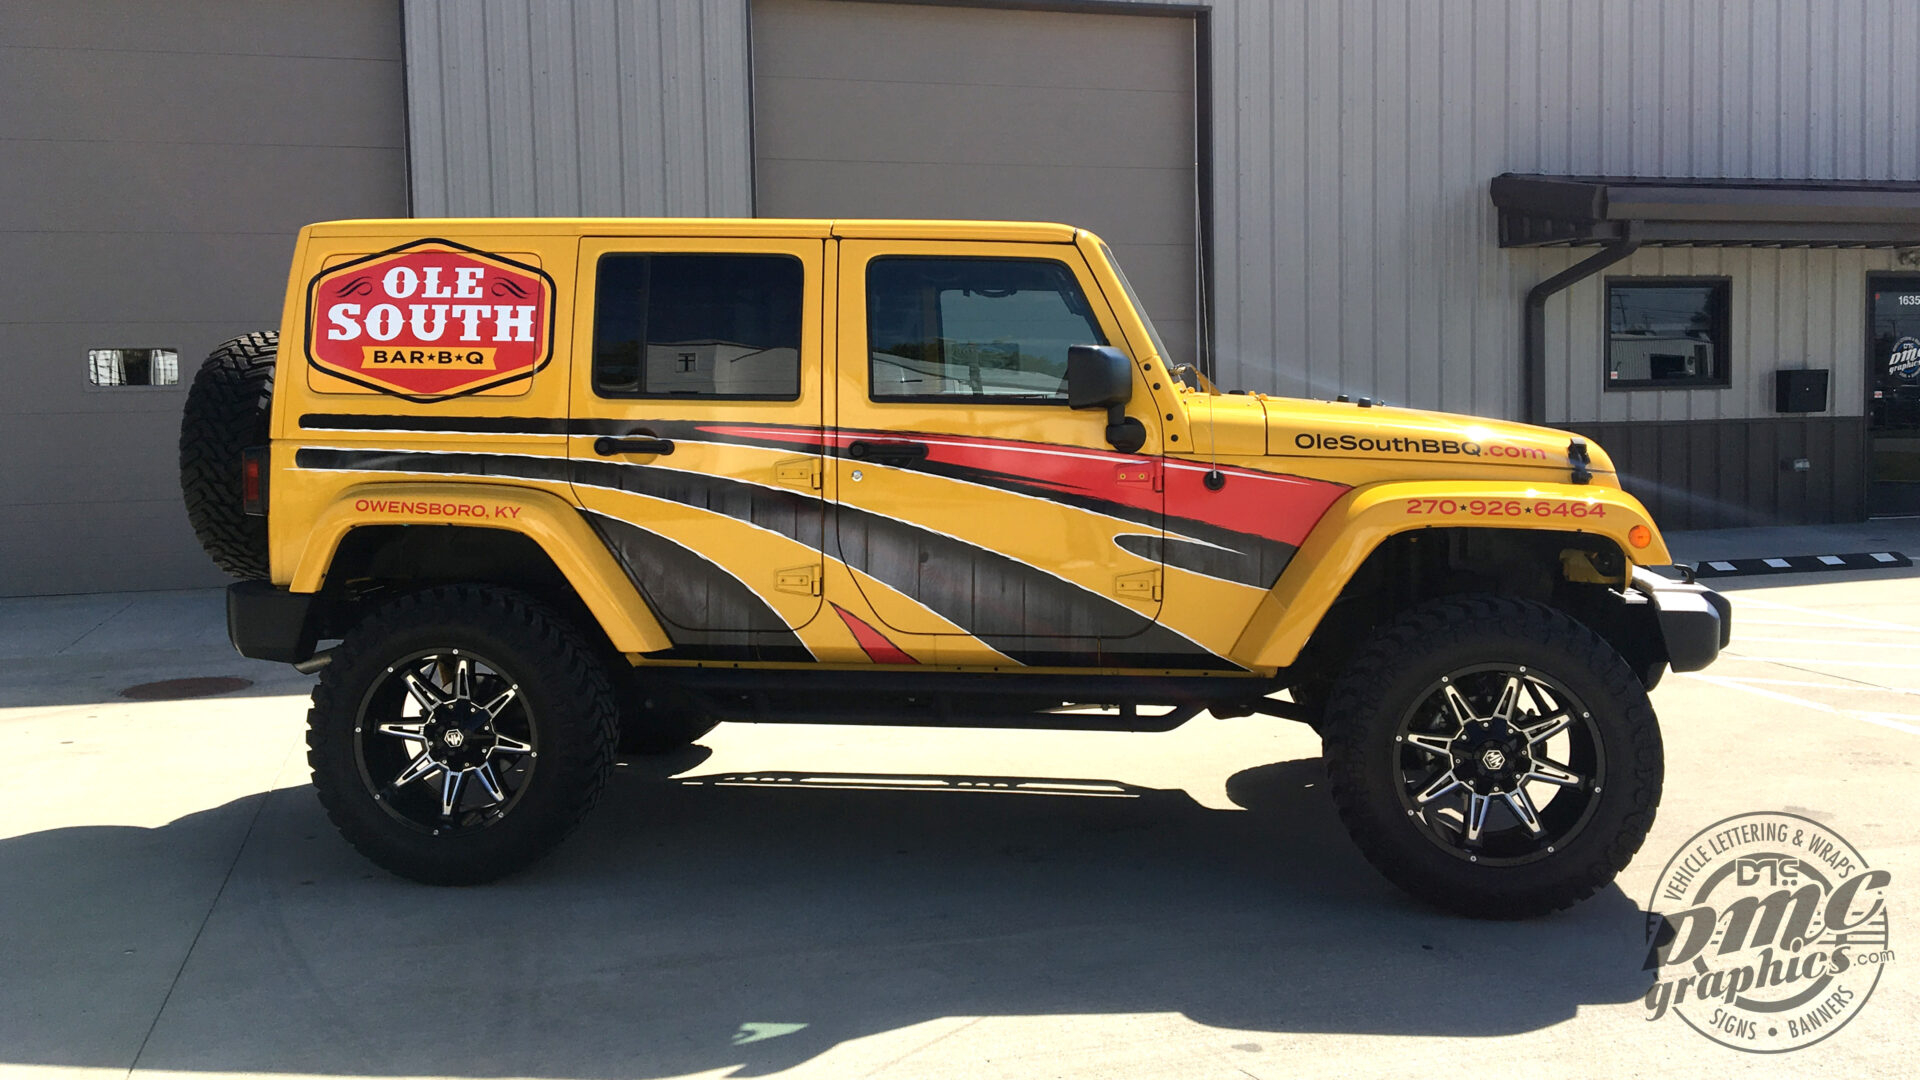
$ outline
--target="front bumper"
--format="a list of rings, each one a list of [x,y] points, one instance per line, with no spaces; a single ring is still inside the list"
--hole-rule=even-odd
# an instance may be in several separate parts
[[[229,586],[227,592],[227,619],[230,642],[240,654],[249,658],[297,664],[313,657],[316,641],[315,594],[295,593],[262,581],[244,581]]]
[[[1655,609],[1656,623],[1662,636],[1668,663],[1673,672],[1699,671],[1712,663],[1731,638],[1731,602],[1713,590],[1689,581],[1669,580],[1637,566],[1632,569],[1631,588],[1642,595]]]

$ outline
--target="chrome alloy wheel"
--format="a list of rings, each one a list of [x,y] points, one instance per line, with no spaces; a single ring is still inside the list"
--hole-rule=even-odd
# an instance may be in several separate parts
[[[1401,800],[1407,815],[1430,841],[1457,857],[1481,864],[1519,864],[1551,856],[1584,827],[1598,803],[1604,782],[1605,764],[1599,730],[1586,706],[1555,678],[1522,665],[1482,665],[1443,676],[1423,692],[1401,722],[1395,750]]]
[[[365,694],[354,729],[355,753],[362,782],[391,817],[435,835],[485,828],[510,812],[537,762],[537,728],[518,684],[495,665],[468,651],[451,649],[419,653],[387,668]]]

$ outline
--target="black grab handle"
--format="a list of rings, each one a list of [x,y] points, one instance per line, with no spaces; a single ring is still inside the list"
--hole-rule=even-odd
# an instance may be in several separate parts
[[[611,456],[625,454],[673,454],[675,447],[673,440],[651,437],[639,437],[621,438],[602,436],[594,441],[594,451],[600,456]]]
[[[877,462],[883,464],[910,464],[925,460],[929,452],[928,444],[918,442],[854,440],[848,446],[849,456],[857,460]]]

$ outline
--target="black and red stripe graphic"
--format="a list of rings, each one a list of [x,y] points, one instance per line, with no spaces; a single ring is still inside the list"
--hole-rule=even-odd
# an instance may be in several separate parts
[[[1217,491],[1205,487],[1208,464],[1034,442],[941,434],[843,429],[831,431],[803,425],[741,424],[686,420],[631,421],[596,419],[415,417],[395,415],[309,414],[301,418],[302,427],[318,431],[416,431],[453,434],[626,435],[643,426],[660,437],[678,440],[753,446],[844,456],[857,440],[910,441],[928,447],[925,458],[911,464],[887,465],[1020,493],[1157,528],[1163,524],[1171,536],[1166,558],[1170,566],[1267,588],[1328,507],[1349,489],[1345,484],[1233,466],[1218,468],[1227,484]],[[1208,544],[1217,554],[1202,554]]]
[[[1024,441],[924,433],[821,429],[740,424],[690,423],[689,439],[704,436],[725,441],[847,456],[852,443],[866,441],[908,441],[927,448],[922,460],[888,465],[1027,494],[1142,524],[1158,524],[1164,514],[1168,530],[1185,534],[1232,549],[1255,547],[1262,542],[1296,549],[1331,504],[1348,490],[1346,484],[1230,466],[1218,468],[1227,485],[1217,492],[1204,486],[1210,466],[1170,459]]]
[[[837,530],[824,529],[826,505],[818,496],[658,465],[527,455],[308,447],[296,454],[298,468],[517,478],[579,484],[673,501],[754,524],[825,552],[913,599],[1012,659],[1027,665],[1210,668],[1238,668],[1132,607],[983,546],[854,506],[836,506]],[[1347,489],[1340,484],[1240,468],[1222,468],[1228,483],[1220,492],[1204,487],[1205,467],[1187,462],[1007,440],[683,421],[647,421],[649,431],[679,441],[754,445],[791,451],[845,454],[859,437],[924,442],[925,455],[896,466],[1065,504],[1142,525],[1141,532],[1116,535],[1115,544],[1142,558],[1219,579],[1268,588],[1328,506]],[[804,659],[805,648],[749,585],[636,523],[595,516],[595,525],[648,599],[685,655]],[[302,426],[330,430],[420,430],[421,417],[306,416]],[[528,433],[556,434],[553,421],[492,418],[481,422],[494,435],[522,422]],[[630,434],[634,422],[565,422],[570,433]],[[863,622],[852,629],[863,648],[894,648],[886,636]],[[461,418],[432,418],[448,432]],[[655,581],[672,567],[673,585]],[[712,588],[689,583],[726,578]]]

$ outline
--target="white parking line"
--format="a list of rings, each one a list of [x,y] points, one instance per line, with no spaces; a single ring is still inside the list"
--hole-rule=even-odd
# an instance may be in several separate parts
[[[1901,694],[1920,696],[1920,688],[1898,687],[1890,687],[1860,683],[1833,683],[1745,676],[1725,676],[1744,683],[1836,690]]]
[[[1913,735],[1920,735],[1920,726],[1902,722],[1897,718],[1901,714],[1861,713],[1855,714],[1857,718],[1865,721]],[[1920,719],[1910,717],[1907,719]]]
[[[1741,690],[1749,693],[1787,703],[1801,705],[1822,712],[1834,714],[1843,713],[1839,708],[1781,692],[1756,686],[1749,686],[1731,678],[1693,673],[1680,673],[1686,678],[1708,683],[1725,688]]]
[[[1893,718],[1903,715],[1843,709],[1805,698],[1757,686],[1746,685],[1737,679],[1693,673],[1681,673],[1683,677],[1730,689],[1734,689],[1828,714],[1849,717],[1912,735],[1920,735],[1920,727]]]

